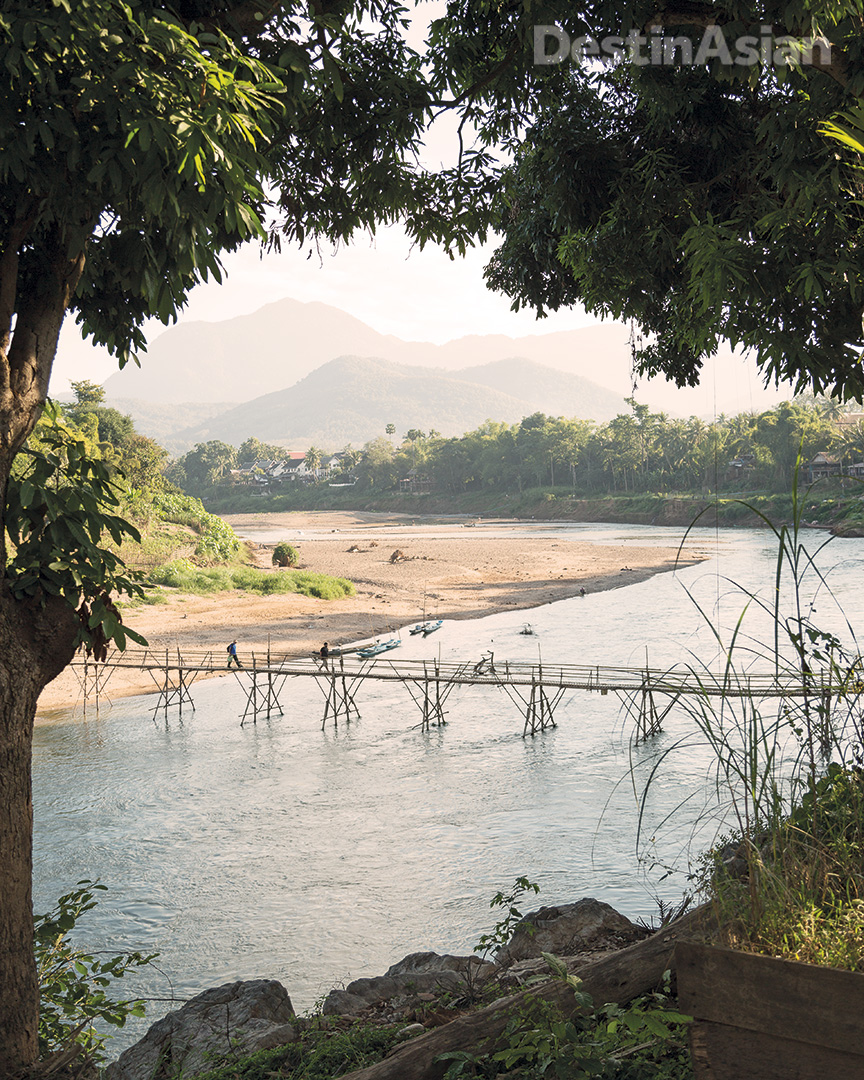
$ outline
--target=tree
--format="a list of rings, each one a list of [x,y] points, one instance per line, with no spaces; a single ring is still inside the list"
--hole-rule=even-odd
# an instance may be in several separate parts
[[[76,424],[85,425],[90,417],[95,422],[96,436],[100,442],[106,443],[118,450],[127,447],[135,436],[134,424],[132,417],[112,407],[87,404],[67,408],[67,412]]]
[[[357,470],[362,479],[370,486],[383,489],[390,487],[396,481],[396,472],[394,464],[394,450],[390,441],[382,437],[378,437],[364,445],[362,459]]]
[[[578,6],[559,0],[543,5],[542,22],[559,25],[573,43],[586,35],[600,44],[612,35],[642,34],[630,64],[533,64],[535,6],[506,3],[490,10],[463,0],[452,0],[446,19],[437,25],[440,53],[452,63],[451,87],[469,87],[490,57],[501,65],[501,76],[482,85],[472,98],[472,116],[484,141],[499,141],[513,153],[513,163],[504,170],[498,229],[505,239],[487,268],[488,284],[540,313],[580,303],[599,316],[632,320],[642,336],[634,343],[637,368],[643,374],[663,373],[681,385],[697,383],[702,362],[723,340],[753,350],[764,376],[846,397],[861,397],[864,374],[856,349],[864,345],[864,180],[860,135],[843,146],[822,134],[833,117],[851,134],[864,120],[864,36],[860,0],[718,0],[659,5],[650,0],[592,0]],[[716,53],[701,62],[699,48],[706,33],[730,43],[755,32],[759,52],[763,27],[804,40],[815,31],[831,41],[830,55],[814,48],[812,62],[784,67],[773,42],[750,65],[730,63]],[[664,50],[672,39],[687,40],[694,64],[665,63]]]
[[[181,464],[189,483],[198,491],[211,487],[226,477],[237,462],[237,449],[218,440],[212,440],[205,443],[199,443],[181,459]]]
[[[284,459],[287,453],[284,447],[273,444],[263,443],[254,437],[250,437],[241,444],[238,453],[238,464],[251,464],[258,459],[280,460]]]
[[[360,460],[362,455],[360,450],[352,447],[350,443],[346,445],[341,452],[342,456],[342,463],[345,471],[349,472],[356,467]]]
[[[120,463],[120,467],[127,483],[132,488],[145,489],[154,492],[164,489],[165,479],[163,471],[168,458],[168,452],[153,439],[136,433],[130,439],[124,450]]]
[[[392,423],[388,423],[385,427],[385,432],[388,437],[392,439],[396,432],[396,426]]]
[[[304,458],[304,464],[310,473],[317,477],[318,471],[321,467],[323,455],[321,450],[311,445],[306,452]]]
[[[427,177],[416,163],[424,122],[441,94],[403,38],[402,9],[392,0],[357,0],[334,6],[240,0],[144,0],[131,6],[115,0],[25,0],[0,12],[0,488],[6,494],[12,465],[43,409],[61,324],[70,311],[87,335],[127,363],[144,345],[143,324],[149,317],[171,322],[195,283],[221,275],[220,257],[248,240],[267,236],[261,220],[269,191],[277,193],[278,217],[271,240],[339,239],[404,213],[415,241],[444,240],[461,251],[481,221],[469,168]],[[3,789],[0,812],[0,1075],[26,1066],[35,1059],[38,992],[32,948],[30,762],[33,719],[39,692],[99,630],[122,642],[116,619],[78,618],[67,597],[15,595],[7,572],[0,593],[0,761]],[[4,500],[0,541],[19,526]]]
[[[104,403],[105,397],[105,391],[103,387],[89,380],[71,381],[71,385],[78,406],[87,405],[100,405]]]
[[[789,489],[792,485],[796,462],[800,453],[804,461],[809,461],[818,451],[832,451],[841,439],[835,425],[821,416],[816,408],[802,405],[795,402],[783,402],[775,408],[758,416],[751,437],[754,447],[764,449],[773,464],[773,482],[783,489]]]

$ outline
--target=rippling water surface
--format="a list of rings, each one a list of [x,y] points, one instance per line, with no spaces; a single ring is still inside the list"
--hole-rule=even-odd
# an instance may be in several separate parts
[[[521,874],[541,884],[540,902],[555,903],[596,895],[633,918],[655,914],[657,897],[677,900],[685,886],[683,874],[663,876],[671,861],[686,871],[688,845],[710,836],[717,818],[694,828],[695,812],[705,803],[706,757],[695,745],[667,757],[654,788],[643,830],[648,861],[636,859],[637,809],[629,767],[640,777],[687,729],[686,718],[673,712],[652,745],[634,749],[616,697],[569,692],[556,711],[557,728],[533,739],[522,739],[522,716],[503,690],[459,687],[450,698],[447,726],[421,733],[417,707],[399,684],[364,684],[357,694],[362,719],[321,731],[323,695],[310,679],[294,679],[283,689],[284,716],[240,727],[245,695],[232,675],[194,685],[195,713],[153,717],[154,698],[123,699],[87,720],[71,716],[37,728],[34,747],[35,901],[41,911],[82,877],[97,878],[110,888],[82,928],[81,940],[93,948],[159,950],[161,968],[128,988],[130,992],[181,998],[236,978],[271,977],[284,982],[299,1010],[342,981],[380,973],[410,950],[467,951],[496,918],[488,899]],[[684,586],[720,621],[731,625],[743,602],[727,578],[757,589],[770,587],[776,549],[766,531],[700,532],[694,544],[712,556],[703,564],[621,589],[469,622],[450,622],[424,642],[406,636],[399,656],[468,660],[490,649],[500,658],[631,666],[660,665],[713,654],[713,641]],[[835,540],[821,559],[853,629],[862,625],[863,540]],[[542,534],[565,539],[676,546],[681,532],[634,526],[543,526]],[[845,634],[841,617],[824,592],[816,596],[817,621]],[[171,1006],[154,1002],[148,1023]],[[814,549],[826,536],[814,530],[807,538]],[[754,616],[753,635],[764,635],[765,625]],[[536,636],[518,633],[528,618]]]

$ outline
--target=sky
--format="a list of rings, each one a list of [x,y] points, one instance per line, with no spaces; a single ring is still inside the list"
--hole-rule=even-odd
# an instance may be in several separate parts
[[[394,227],[381,230],[376,238],[363,238],[338,250],[286,249],[280,254],[261,255],[258,245],[250,245],[224,260],[228,275],[222,286],[212,282],[193,289],[180,321],[218,321],[253,312],[266,304],[288,297],[301,301],[321,301],[348,312],[382,333],[391,333],[403,339],[442,343],[468,334],[504,333],[515,336],[578,328],[596,322],[581,309],[561,312],[539,321],[533,312],[511,313],[509,298],[490,292],[483,283],[482,270],[495,245],[473,250],[464,258],[451,261],[439,248],[413,249],[402,229]],[[68,390],[68,379],[89,378],[100,382],[116,369],[116,362],[103,350],[98,350],[80,341],[80,331],[70,320],[63,329],[55,370],[56,392]],[[151,341],[166,328],[155,320],[147,329]]]

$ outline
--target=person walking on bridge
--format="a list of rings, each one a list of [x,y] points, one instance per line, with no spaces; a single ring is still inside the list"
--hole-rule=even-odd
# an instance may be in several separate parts
[[[237,642],[235,638],[227,647],[228,659],[227,668],[230,669],[232,660],[238,669],[243,667],[237,656]]]

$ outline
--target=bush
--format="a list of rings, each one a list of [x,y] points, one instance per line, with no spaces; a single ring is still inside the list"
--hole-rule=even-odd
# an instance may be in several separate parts
[[[289,567],[296,566],[299,560],[299,552],[291,545],[284,541],[277,544],[273,552],[272,561],[273,565],[280,567]]]
[[[60,898],[55,909],[34,919],[34,948],[40,988],[39,1047],[40,1059],[66,1048],[73,1042],[79,1043],[92,1061],[104,1061],[104,1043],[109,1036],[97,1033],[91,1023],[96,1020],[115,1027],[123,1027],[130,1016],[143,1016],[146,1009],[141,1000],[114,1000],[106,995],[106,989],[129,970],[149,964],[158,954],[145,956],[138,952],[120,954],[109,959],[100,959],[76,949],[67,939],[81,915],[96,906],[93,892],[107,887],[82,879],[76,889]]]

